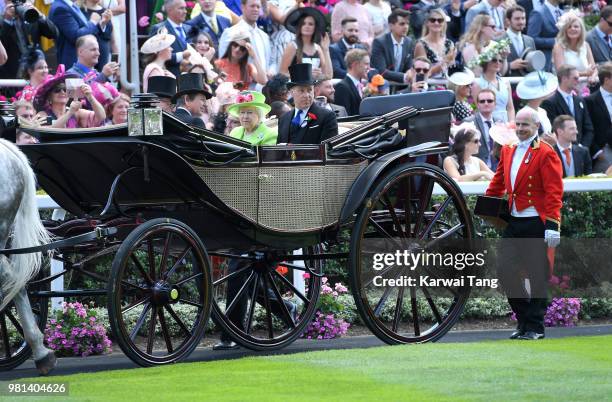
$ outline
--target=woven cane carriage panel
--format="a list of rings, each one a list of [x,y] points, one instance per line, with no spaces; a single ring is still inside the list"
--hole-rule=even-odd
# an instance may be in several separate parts
[[[357,176],[365,166],[364,163],[356,165],[269,167],[260,167],[260,203],[258,221],[260,225],[276,230],[291,231],[305,231],[318,229],[335,223],[338,218],[347,193]]]
[[[257,187],[258,167],[253,167],[229,168],[230,167],[210,168],[206,168],[192,165],[193,168],[215,195],[227,205],[241,213],[253,221],[257,221]]]

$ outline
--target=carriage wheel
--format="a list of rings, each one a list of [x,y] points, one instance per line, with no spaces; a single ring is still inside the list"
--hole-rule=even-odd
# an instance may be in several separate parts
[[[391,265],[373,270],[373,254],[381,249],[381,244],[388,250],[409,250],[416,245],[423,245],[425,251],[449,240],[458,239],[463,244],[469,244],[474,234],[473,224],[462,193],[457,184],[440,169],[432,165],[416,164],[401,165],[390,171],[378,182],[358,215],[351,238],[349,261],[351,286],[356,305],[362,319],[375,335],[388,344],[429,342],[439,339],[452,327],[459,317],[467,300],[470,290],[468,286],[450,286],[433,288],[426,286],[381,286],[381,279],[373,280],[377,276],[386,279],[396,279],[410,273],[409,269]],[[442,191],[433,195],[434,189]],[[434,276],[436,272],[427,272]],[[467,243],[460,239],[468,239]]]
[[[131,232],[121,245],[113,262],[111,278],[108,289],[108,307],[110,324],[115,338],[124,353],[136,363],[142,366],[148,366],[173,363],[187,357],[200,342],[210,315],[211,283],[209,259],[203,244],[195,232],[186,225],[176,220],[160,218],[148,221]]]
[[[7,371],[17,367],[27,360],[32,355],[32,350],[25,340],[22,326],[14,302],[10,302],[0,313],[0,371]],[[44,297],[30,296],[30,304],[39,328],[43,334],[47,320],[49,299]],[[37,285],[36,290],[48,290],[49,283]],[[31,291],[33,289],[27,288]]]
[[[288,262],[252,261],[256,254],[249,257],[232,259],[217,257],[213,259],[215,266],[213,272],[213,318],[226,334],[244,347],[259,351],[279,349],[288,345],[301,335],[316,313],[317,304],[321,283],[321,277],[309,274],[304,265],[308,266],[313,272],[320,274],[323,269],[323,262],[315,258],[302,264],[296,261]],[[323,252],[320,246],[303,249],[304,255],[313,255]],[[304,289],[296,285],[303,277]]]

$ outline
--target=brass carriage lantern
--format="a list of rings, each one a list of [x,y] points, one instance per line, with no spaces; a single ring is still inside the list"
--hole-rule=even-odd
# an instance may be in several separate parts
[[[128,110],[128,130],[129,136],[140,136],[163,135],[163,123],[162,110],[157,106],[158,100],[157,96],[153,94],[137,94],[132,96],[131,104]]]

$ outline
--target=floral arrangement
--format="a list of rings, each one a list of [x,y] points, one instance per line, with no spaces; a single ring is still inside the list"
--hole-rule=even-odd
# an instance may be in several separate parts
[[[73,303],[63,303],[63,309],[55,311],[55,317],[50,319],[46,326],[44,335],[45,341],[50,349],[54,350],[58,356],[78,356],[83,357],[111,352],[111,342],[108,338],[105,328],[102,323],[98,322],[97,313],[94,309],[88,308],[80,303],[77,302]]]
[[[563,30],[567,23],[573,20],[574,19],[581,19],[585,16],[584,15],[580,10],[576,9],[571,9],[565,12],[564,12],[562,16],[557,21],[556,25],[559,30]]]
[[[482,51],[478,56],[470,61],[467,65],[470,69],[483,64],[491,61],[494,57],[503,52],[508,50],[511,42],[509,38],[505,38],[498,41],[491,41]]]
[[[305,331],[302,335],[303,338],[312,339],[331,339],[339,337],[346,334],[350,325],[349,323],[340,318],[337,318],[337,314],[344,310],[344,305],[337,299],[340,295],[348,293],[348,289],[341,283],[336,283],[332,289],[327,278],[323,276],[322,281],[321,293],[319,301],[319,308],[312,322],[307,327]]]
[[[546,327],[572,327],[576,325],[581,307],[581,300],[578,298],[554,298],[548,307],[544,319],[544,323]]]

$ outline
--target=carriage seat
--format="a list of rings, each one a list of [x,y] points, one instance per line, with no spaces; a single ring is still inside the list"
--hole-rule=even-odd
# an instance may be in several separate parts
[[[54,128],[49,126],[31,127],[21,127],[22,130],[35,137],[41,142],[49,142],[74,139],[97,137],[107,137],[128,136],[127,123],[123,123],[121,124],[111,125],[89,128]]]

